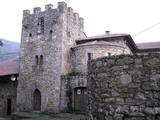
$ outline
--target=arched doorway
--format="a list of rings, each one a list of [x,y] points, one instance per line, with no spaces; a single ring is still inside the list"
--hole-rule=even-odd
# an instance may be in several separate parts
[[[87,88],[85,87],[77,87],[79,88],[75,88],[74,93],[74,110],[77,111],[86,111],[87,103]]]
[[[39,90],[37,88],[34,93],[34,110],[41,111],[41,94]]]

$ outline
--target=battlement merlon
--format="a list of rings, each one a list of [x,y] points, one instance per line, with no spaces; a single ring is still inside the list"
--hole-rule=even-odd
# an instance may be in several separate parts
[[[34,14],[37,13],[41,12],[41,7],[35,7],[34,9],[33,7],[33,12]]]
[[[28,17],[26,16],[30,15],[30,10],[26,9],[28,10],[23,10],[23,17]]]
[[[45,11],[49,11],[53,9],[53,5],[52,4],[48,4],[46,5],[45,6]]]
[[[73,17],[74,21],[78,21],[79,19],[79,15],[76,11],[74,14],[73,12]]]
[[[63,2],[58,2],[58,8],[59,12],[64,12],[67,8],[67,3]]]
[[[68,11],[69,13],[73,13],[73,8],[69,7],[68,6]]]
[[[80,23],[82,23],[83,25],[84,21],[84,20],[81,16],[79,19]]]
[[[81,16],[79,19],[79,23],[80,29],[84,30],[84,20]]]

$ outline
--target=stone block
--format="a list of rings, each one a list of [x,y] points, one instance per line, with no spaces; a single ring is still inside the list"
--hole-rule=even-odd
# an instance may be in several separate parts
[[[144,62],[144,65],[150,67],[156,67],[160,66],[160,60],[158,58],[154,57],[155,58],[151,58]]]
[[[127,118],[123,119],[125,120],[146,120],[146,118],[144,117],[129,117]]]
[[[135,99],[131,98],[126,98],[124,103],[130,105],[135,105]]]
[[[124,65],[125,63],[124,59],[118,59],[116,62],[117,65]]]
[[[120,78],[122,85],[126,85],[125,86],[132,82],[132,78],[131,75],[121,75],[121,78]]]

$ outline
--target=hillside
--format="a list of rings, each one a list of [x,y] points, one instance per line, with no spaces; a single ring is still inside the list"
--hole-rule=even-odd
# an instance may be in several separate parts
[[[0,41],[4,44],[1,46],[0,47],[0,62],[13,58],[19,55],[19,53],[20,43],[16,42],[13,42],[8,40],[2,39],[0,37]]]

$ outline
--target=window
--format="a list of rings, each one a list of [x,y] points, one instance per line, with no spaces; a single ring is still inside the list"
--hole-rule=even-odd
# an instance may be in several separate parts
[[[37,54],[35,58],[36,60],[36,65],[38,65],[38,56]]]
[[[40,55],[39,67],[39,71],[43,71],[43,55]]]
[[[38,21],[39,31],[40,29],[39,34],[43,34],[44,32],[44,17],[40,17]]]
[[[32,39],[32,34],[30,32],[29,37],[29,41],[33,40]]]
[[[43,65],[43,55],[40,55],[40,65]]]
[[[67,36],[70,37],[71,37],[71,32],[67,32]]]
[[[53,38],[53,31],[51,29],[49,35],[49,40],[51,41]]]
[[[36,67],[39,71],[43,71],[43,55],[40,55],[40,58],[37,54],[35,57],[35,61]]]
[[[32,36],[31,32],[29,35],[30,39]]]
[[[93,58],[93,53],[88,53],[88,60],[92,60]]]

